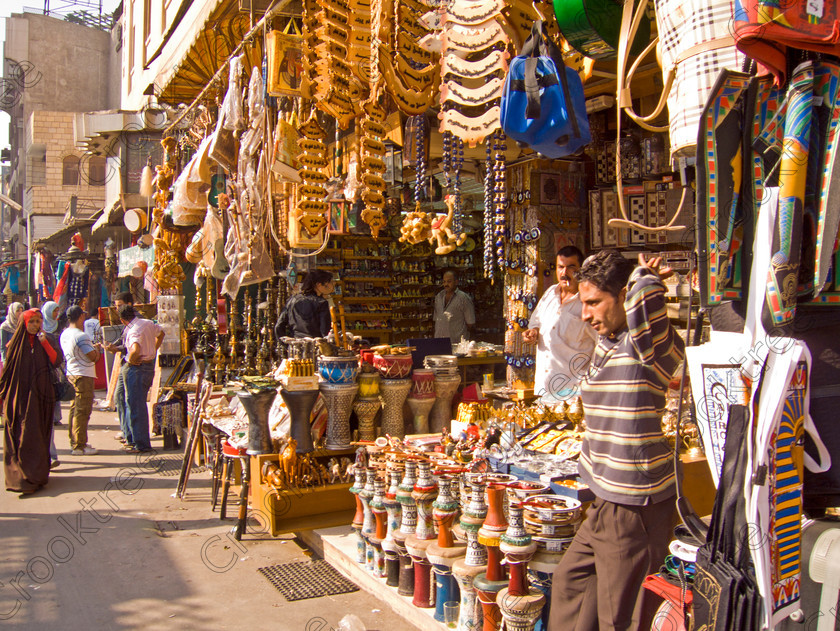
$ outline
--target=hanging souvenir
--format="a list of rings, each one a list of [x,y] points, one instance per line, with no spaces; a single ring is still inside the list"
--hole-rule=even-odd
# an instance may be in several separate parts
[[[290,18],[283,30],[271,30],[266,35],[266,51],[268,63],[267,78],[267,93],[272,96],[301,96],[301,86],[303,69],[302,50],[303,37],[298,26],[296,19]]]

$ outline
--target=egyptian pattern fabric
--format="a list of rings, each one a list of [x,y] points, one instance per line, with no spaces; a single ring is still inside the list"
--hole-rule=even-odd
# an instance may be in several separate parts
[[[802,494],[803,486],[803,443],[808,374],[807,365],[804,361],[799,361],[790,381],[779,424],[776,430],[771,436],[770,446],[772,453],[769,464],[770,482],[770,526],[769,530],[771,559],[770,568],[772,584],[772,607],[774,618],[781,610],[790,606],[800,599]]]
[[[701,145],[697,163],[698,194],[697,201],[697,227],[699,239],[699,272],[701,284],[701,303],[705,306],[718,304],[725,299],[741,299],[740,287],[733,286],[734,259],[740,245],[734,230],[741,217],[739,204],[743,167],[743,147],[741,142],[743,123],[744,99],[752,78],[749,74],[731,72],[724,70],[713,88],[700,121],[699,141]]]

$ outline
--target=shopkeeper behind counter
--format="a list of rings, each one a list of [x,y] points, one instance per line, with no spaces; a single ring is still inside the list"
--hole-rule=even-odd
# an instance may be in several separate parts
[[[454,272],[448,271],[443,274],[442,283],[444,289],[436,295],[434,303],[435,338],[449,338],[454,343],[458,343],[463,338],[469,339],[470,331],[475,323],[475,316],[473,302],[469,295],[457,288],[458,281]]]
[[[646,261],[640,254],[638,269],[616,250],[604,250],[586,259],[578,274],[583,320],[593,326],[600,336],[588,374],[581,387],[586,423],[579,463],[579,475],[596,496],[580,528],[553,574],[549,631],[593,631],[649,629],[658,604],[656,596],[641,587],[646,576],[659,570],[667,552],[675,513],[675,477],[671,447],[662,433],[660,415],[664,409],[667,386],[684,355],[684,344],[667,317],[663,280],[672,274],[668,268],[659,269],[661,258]]]

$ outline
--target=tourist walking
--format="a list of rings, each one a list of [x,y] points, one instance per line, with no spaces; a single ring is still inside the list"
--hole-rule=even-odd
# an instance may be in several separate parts
[[[43,317],[38,309],[31,309],[22,313],[16,330],[6,350],[6,364],[0,377],[0,397],[5,418],[4,437],[4,462],[5,484],[7,490],[24,494],[32,493],[47,484],[50,470],[50,456],[49,451],[55,395],[53,386],[55,366],[61,361],[42,330]]]
[[[66,364],[67,377],[75,392],[75,396],[70,408],[69,417],[69,431],[71,450],[71,455],[94,455],[98,451],[88,444],[88,427],[94,397],[95,365],[101,355],[99,349],[84,330],[87,313],[80,307],[74,305],[68,309],[67,314],[69,326],[61,334],[60,341]]]

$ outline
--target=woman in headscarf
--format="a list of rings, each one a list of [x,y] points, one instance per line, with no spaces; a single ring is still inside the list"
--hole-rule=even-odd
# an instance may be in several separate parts
[[[6,348],[13,336],[18,325],[19,318],[24,309],[23,303],[15,302],[8,307],[6,319],[0,326],[0,358],[5,364],[6,356]]]
[[[58,356],[42,331],[42,315],[38,309],[31,309],[22,313],[17,329],[7,349],[7,362],[0,377],[0,399],[6,421],[4,431],[4,457],[5,485],[7,490],[24,494],[35,492],[47,483],[50,469],[49,449],[53,411],[55,399],[52,377]]]
[[[46,301],[41,308],[41,312],[43,317],[43,330],[46,334],[47,339],[61,359],[60,364],[63,364],[63,352],[61,351],[59,330],[59,320],[60,314],[58,302],[50,301]],[[61,402],[56,400],[54,409],[53,422],[54,426],[61,426]],[[57,453],[51,440],[51,454],[53,461],[57,461]]]

